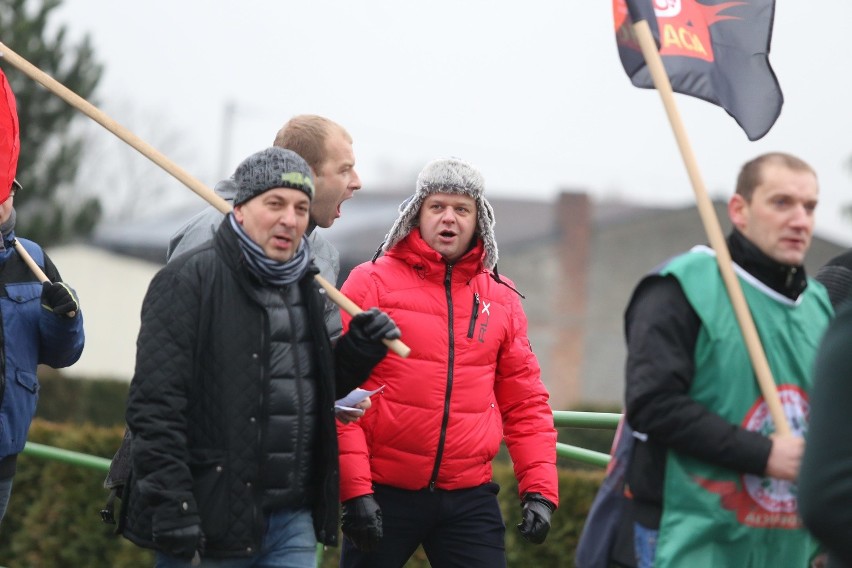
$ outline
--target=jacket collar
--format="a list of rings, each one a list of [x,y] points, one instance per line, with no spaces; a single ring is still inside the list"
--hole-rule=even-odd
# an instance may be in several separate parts
[[[776,261],[764,253],[735,228],[728,237],[728,245],[733,261],[770,288],[790,299],[795,300],[807,288],[807,279],[804,266],[784,264]]]
[[[13,229],[0,238],[0,252],[7,251],[14,249],[14,244],[16,237]]]
[[[414,227],[409,234],[387,251],[386,256],[400,259],[425,275],[437,274],[440,278],[444,275],[448,264],[442,256],[428,245],[422,237],[418,227]],[[477,274],[485,271],[483,260],[485,252],[481,239],[475,237],[477,243],[453,264],[453,274],[468,280]]]
[[[215,236],[215,245],[220,255],[228,266],[233,270],[238,271],[243,270],[241,258],[241,254],[238,241],[238,237],[226,218],[221,224]]]

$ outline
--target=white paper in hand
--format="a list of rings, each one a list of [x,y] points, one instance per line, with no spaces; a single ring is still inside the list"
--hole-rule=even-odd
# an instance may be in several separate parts
[[[355,413],[363,416],[364,410],[354,406],[368,397],[379,392],[384,389],[384,385],[369,391],[364,389],[358,388],[352,390],[344,397],[335,401],[335,412],[348,412]]]

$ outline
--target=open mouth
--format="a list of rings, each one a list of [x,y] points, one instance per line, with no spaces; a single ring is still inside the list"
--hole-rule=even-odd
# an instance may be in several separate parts
[[[273,237],[274,241],[278,247],[282,248],[286,248],[290,246],[293,240],[287,236],[279,235]]]
[[[339,218],[342,214],[342,204],[349,199],[350,199],[355,196],[351,195],[344,195],[342,199],[338,202],[336,209],[336,214]]]

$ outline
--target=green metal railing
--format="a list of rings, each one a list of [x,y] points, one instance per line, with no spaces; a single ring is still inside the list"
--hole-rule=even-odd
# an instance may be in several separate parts
[[[111,463],[110,459],[100,457],[64,449],[31,442],[26,442],[23,453],[30,456],[57,461],[74,465],[107,472]]]
[[[27,441],[23,453],[30,456],[58,461],[105,472],[109,469],[110,459]],[[615,429],[622,414],[616,413],[581,412],[577,411],[553,411],[555,427],[606,429]],[[603,453],[561,443],[557,443],[557,455],[592,465],[605,466],[609,461],[609,455]]]
[[[622,414],[614,413],[582,412],[576,411],[554,411],[554,426],[559,427],[605,429],[616,429]],[[611,456],[607,454],[575,446],[557,442],[556,449],[558,456],[598,466],[605,467],[609,462]]]

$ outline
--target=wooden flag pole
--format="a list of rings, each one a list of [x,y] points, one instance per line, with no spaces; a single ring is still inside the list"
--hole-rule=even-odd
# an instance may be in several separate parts
[[[32,272],[37,278],[40,283],[48,282],[49,279],[46,275],[32,258],[18,239],[15,239],[14,246],[19,255]]]
[[[232,206],[199,180],[181,168],[152,146],[137,136],[90,103],[42,71],[0,42],[0,56],[4,57],[9,63],[87,116],[95,121],[170,174],[221,212],[225,214],[231,211]],[[330,299],[352,316],[364,311],[318,274],[314,278],[326,292]],[[407,357],[411,349],[398,339],[383,341],[390,349],[402,357]],[[20,246],[19,253],[24,249]],[[32,260],[27,254],[26,259]]]
[[[734,271],[729,251],[715,210],[706,190],[676,105],[671,84],[647,21],[642,20],[632,26],[638,41],[655,86],[661,97],[694,190],[698,210],[710,244],[716,253],[716,260],[741,330],[760,390],[766,402],[777,432],[783,435],[791,433],[775,383],[751,314],[738,279]]]
[[[0,55],[22,72],[76,109],[95,121],[177,179],[223,213],[230,212],[231,206],[197,179],[178,166],[164,155],[90,103],[27,61],[0,41]]]

